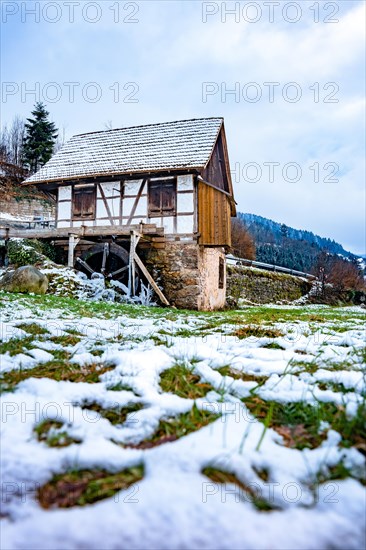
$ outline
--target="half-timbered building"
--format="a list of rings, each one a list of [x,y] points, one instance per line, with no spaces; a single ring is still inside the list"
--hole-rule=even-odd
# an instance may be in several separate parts
[[[135,278],[141,277],[158,284],[161,294],[160,299],[175,306],[207,310],[223,307],[225,303],[225,252],[231,245],[231,216],[235,215],[235,207],[223,118],[203,118],[133,127],[76,135],[35,174],[25,181],[25,185],[33,185],[55,196],[57,204],[56,228],[53,235],[57,244],[68,250],[69,263],[91,275],[96,270],[113,279],[119,279],[131,293],[135,292]]]

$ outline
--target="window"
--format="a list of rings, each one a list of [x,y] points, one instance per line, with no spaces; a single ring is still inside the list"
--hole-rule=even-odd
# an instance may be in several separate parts
[[[73,191],[73,220],[95,219],[96,203],[96,191],[95,186],[85,185],[78,186],[74,186]]]
[[[149,217],[172,216],[176,214],[176,178],[171,178],[169,179],[162,179],[150,181],[148,189],[149,203]]]
[[[219,259],[219,275],[218,288],[220,289],[224,289],[225,273],[225,261],[221,256]]]

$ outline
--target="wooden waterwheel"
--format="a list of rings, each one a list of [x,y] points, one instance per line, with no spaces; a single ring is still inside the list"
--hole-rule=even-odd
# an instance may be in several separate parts
[[[127,288],[131,288],[130,274],[130,260],[129,253],[122,247],[114,243],[101,243],[94,246],[83,253],[82,256],[76,259],[76,268],[84,273],[90,278],[96,273],[102,274],[106,280],[115,280],[121,283]],[[139,275],[136,269],[134,273],[134,295],[137,291],[139,283]]]

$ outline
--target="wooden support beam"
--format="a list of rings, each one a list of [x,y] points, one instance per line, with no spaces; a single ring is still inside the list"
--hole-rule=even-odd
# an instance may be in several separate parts
[[[130,243],[129,266],[129,278],[128,285],[130,296],[135,296],[135,286],[136,278],[135,267],[135,263],[134,259],[138,242],[140,238],[140,235],[137,231],[133,230],[130,235]]]
[[[95,245],[96,243],[96,241],[87,240],[80,238],[79,241],[79,246],[88,245]],[[59,239],[61,240],[56,240],[54,244],[57,246],[61,246],[65,245],[67,246],[69,241],[65,239]]]
[[[100,183],[97,184],[97,185],[104,203],[105,208],[111,224],[113,226],[115,225],[111,211],[103,189]]]
[[[134,259],[137,265],[148,281],[151,285],[155,292],[158,296],[160,300],[164,305],[168,306],[170,305],[168,301],[163,293],[157,285],[152,277],[139,257],[135,252],[134,257]]]
[[[70,233],[80,237],[117,236],[129,236],[132,229],[133,230],[139,231],[140,227],[140,223],[135,225],[113,226],[95,226],[71,227],[48,229],[50,228],[40,229],[17,229],[10,227],[0,227],[0,239],[14,238],[47,239],[68,238]],[[157,227],[155,224],[143,224],[143,234],[152,235],[164,235],[164,228]]]
[[[138,193],[135,200],[131,210],[130,215],[127,221],[127,225],[129,225],[131,223],[132,219],[135,214],[136,209],[144,189],[146,183],[146,179],[143,179],[143,180],[138,191]]]
[[[70,233],[69,237],[68,256],[68,267],[74,268],[74,250],[79,241],[79,240],[76,235]]]

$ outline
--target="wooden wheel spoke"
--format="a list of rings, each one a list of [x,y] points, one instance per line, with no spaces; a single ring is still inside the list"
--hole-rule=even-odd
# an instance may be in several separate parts
[[[130,267],[127,265],[111,273],[107,276],[111,278],[122,273],[128,269]]]
[[[84,268],[92,274],[96,273],[95,272],[85,261],[78,257],[76,261],[81,264]]]
[[[104,274],[106,265],[107,258],[109,254],[109,243],[104,243],[103,256],[102,260],[101,273]]]

